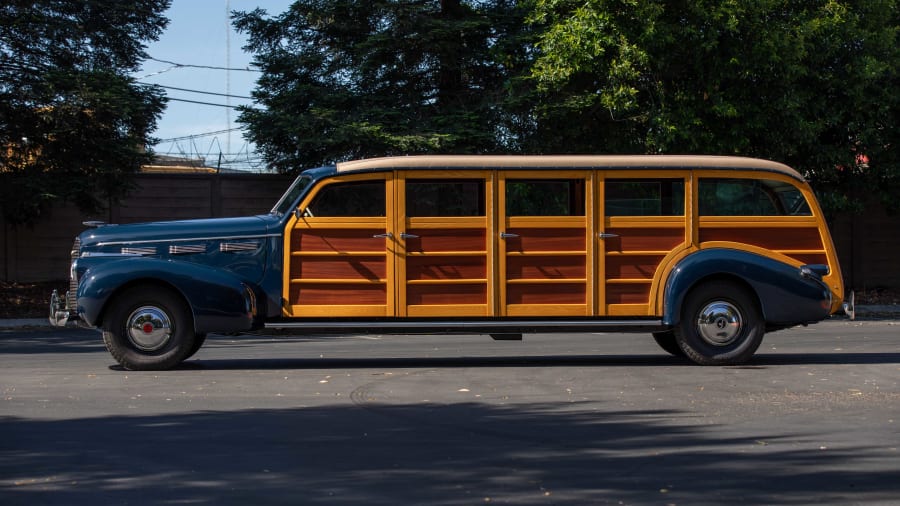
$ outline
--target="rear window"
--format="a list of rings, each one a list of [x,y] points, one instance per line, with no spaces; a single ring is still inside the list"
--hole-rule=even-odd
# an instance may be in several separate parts
[[[699,182],[699,215],[704,216],[808,216],[812,214],[809,206],[800,190],[786,182],[770,180],[734,179],[722,178],[701,178]]]

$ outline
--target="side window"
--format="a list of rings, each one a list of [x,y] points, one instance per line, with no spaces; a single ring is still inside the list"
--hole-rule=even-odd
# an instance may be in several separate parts
[[[585,216],[585,181],[580,179],[554,180],[506,180],[506,216]]]
[[[410,217],[448,217],[485,216],[485,185],[484,180],[427,180],[406,180],[406,214]]]
[[[699,215],[707,216],[811,216],[811,210],[802,193],[795,187],[788,183],[772,180],[732,179],[721,178],[701,178],[699,182]]]
[[[684,181],[680,179],[607,179],[605,183],[605,196],[604,207],[606,216],[684,216]]]
[[[382,217],[386,216],[385,184],[383,180],[373,181],[338,183],[329,185],[320,190],[318,194],[307,208],[305,214],[311,217]]]

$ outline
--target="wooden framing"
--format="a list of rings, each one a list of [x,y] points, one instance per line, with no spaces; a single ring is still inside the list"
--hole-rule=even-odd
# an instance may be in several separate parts
[[[814,197],[799,175],[778,163],[707,157],[690,164],[691,157],[644,157],[650,161],[629,167],[621,156],[612,159],[622,167],[598,164],[595,157],[411,157],[340,164],[336,175],[320,181],[287,224],[285,235],[283,317],[435,318],[544,317],[659,317],[664,309],[663,293],[671,268],[692,252],[714,247],[750,251],[794,266],[818,262],[832,267],[825,279],[839,305],[843,297],[840,273],[832,242]],[[788,182],[799,189],[811,206],[810,216],[738,217],[698,216],[697,182],[700,177],[766,179]],[[685,212],[675,216],[606,216],[604,208],[607,179],[652,179],[683,180]],[[484,216],[407,217],[406,184],[417,179],[440,180],[476,180],[484,184]],[[583,216],[507,216],[507,182],[517,180],[575,180],[583,186]],[[322,187],[339,182],[384,181],[384,217],[305,217],[302,212]],[[722,160],[741,160],[735,168],[716,169]],[[673,158],[685,166],[672,168]]]

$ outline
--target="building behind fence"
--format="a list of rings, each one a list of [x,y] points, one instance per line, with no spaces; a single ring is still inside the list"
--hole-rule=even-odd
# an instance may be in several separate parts
[[[137,189],[121,204],[112,206],[103,216],[84,216],[72,205],[61,205],[51,209],[49,214],[32,228],[4,226],[0,238],[0,277],[7,282],[61,281],[68,276],[69,252],[75,236],[85,229],[82,221],[99,220],[111,223],[129,223],[150,221],[255,215],[268,212],[292,180],[289,176],[253,174],[161,174],[143,173],[136,176]],[[874,204],[863,214],[855,216],[842,216],[831,227],[847,286],[857,290],[869,290],[877,288],[900,289],[900,216],[891,216]]]

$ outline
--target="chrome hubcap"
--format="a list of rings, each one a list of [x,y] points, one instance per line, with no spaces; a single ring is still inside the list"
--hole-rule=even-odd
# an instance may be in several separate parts
[[[167,314],[159,308],[151,306],[145,306],[137,309],[128,317],[126,331],[129,340],[138,350],[150,352],[162,349],[168,342],[172,335],[172,324]]]
[[[724,301],[715,301],[706,305],[700,312],[697,322],[697,329],[701,338],[708,343],[715,346],[725,346],[733,343],[740,333],[742,328],[742,316],[739,310],[733,305]]]

